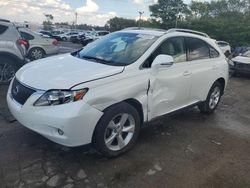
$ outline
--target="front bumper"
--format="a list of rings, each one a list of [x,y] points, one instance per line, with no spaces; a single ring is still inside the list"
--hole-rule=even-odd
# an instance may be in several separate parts
[[[44,107],[36,107],[32,105],[42,94],[41,92],[37,92],[30,96],[24,105],[19,104],[12,98],[10,88],[7,95],[7,101],[10,111],[13,115],[21,124],[30,129],[59,144],[67,146],[78,146],[87,144],[91,143],[93,133],[96,125],[98,121],[103,114],[102,112],[90,106],[82,101],[61,105]],[[64,132],[61,136],[58,131],[59,129]]]

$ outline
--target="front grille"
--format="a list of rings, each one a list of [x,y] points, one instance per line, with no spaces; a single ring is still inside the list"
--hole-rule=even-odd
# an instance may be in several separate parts
[[[14,100],[21,104],[22,105],[24,105],[27,100],[35,91],[35,90],[29,88],[23,85],[19,82],[18,81],[15,77],[14,79],[11,90],[11,94]]]

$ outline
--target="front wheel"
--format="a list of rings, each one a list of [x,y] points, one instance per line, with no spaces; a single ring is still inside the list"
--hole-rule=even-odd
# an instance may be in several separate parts
[[[220,83],[219,82],[215,82],[211,88],[206,99],[207,100],[198,105],[198,107],[202,113],[208,113],[208,114],[213,112],[217,107],[220,101],[221,97],[223,90],[222,92],[222,87]]]
[[[120,155],[130,150],[134,146],[139,134],[140,128],[140,120],[139,115],[136,109],[132,106],[127,103],[120,103],[109,108],[105,110],[104,114],[98,123],[95,130],[93,138],[93,143],[96,149],[102,154],[107,157],[115,157]]]

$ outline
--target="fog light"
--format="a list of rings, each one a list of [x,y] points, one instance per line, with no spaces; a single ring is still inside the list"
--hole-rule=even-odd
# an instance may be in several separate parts
[[[63,135],[65,133],[60,129],[58,129],[58,133],[59,135]]]

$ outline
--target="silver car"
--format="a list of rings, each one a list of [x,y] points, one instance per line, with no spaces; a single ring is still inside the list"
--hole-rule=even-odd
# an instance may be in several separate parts
[[[57,54],[59,50],[58,43],[59,42],[55,39],[48,38],[44,37],[39,34],[34,32],[29,29],[25,28],[19,28],[19,32],[20,32],[22,37],[27,40],[29,41],[29,48],[27,53],[29,59],[34,60],[40,59],[46,56],[46,55],[50,55]]]
[[[21,66],[25,64],[25,59],[26,51],[29,45],[28,41],[24,40],[21,36],[16,27],[14,24],[7,20],[0,19],[0,84],[4,84],[9,83],[10,80],[14,77],[15,73]]]

